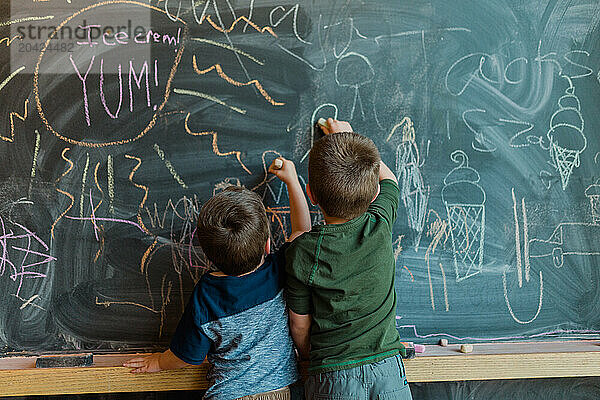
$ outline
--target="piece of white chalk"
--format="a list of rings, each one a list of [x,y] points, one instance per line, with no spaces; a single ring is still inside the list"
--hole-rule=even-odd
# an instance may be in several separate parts
[[[278,158],[274,160],[274,168],[277,169],[281,169],[283,166],[283,160],[282,160],[279,158]]]
[[[330,128],[329,127],[327,120],[324,118],[319,118],[317,122],[320,126],[322,126],[326,128]]]
[[[448,346],[448,339],[440,339],[439,341],[439,345],[444,347]]]
[[[462,344],[460,348],[460,351],[463,353],[471,353],[473,350],[473,345],[471,344]]]
[[[414,344],[415,352],[418,353],[424,353],[426,349],[425,345],[418,344]]]

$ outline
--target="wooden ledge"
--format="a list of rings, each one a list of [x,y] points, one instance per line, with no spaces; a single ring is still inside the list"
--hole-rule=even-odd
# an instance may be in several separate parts
[[[409,382],[422,382],[532,378],[567,377],[600,376],[600,344],[596,341],[574,341],[568,342],[495,343],[475,344],[473,352],[468,354],[461,353],[457,344],[445,347],[426,345],[426,352],[418,355],[415,359],[404,360]],[[205,377],[209,367],[206,363],[200,366],[151,374],[130,374],[129,369],[121,366],[124,361],[134,356],[134,354],[94,355],[94,367],[35,369],[35,357],[16,357],[0,359],[0,396],[54,395],[59,394],[127,392],[186,390],[204,390],[209,387]]]
[[[564,377],[600,376],[600,346],[598,341],[576,341],[568,342],[549,342],[491,343],[474,344],[473,353],[464,354],[460,352],[460,345],[452,345],[445,347],[434,345],[427,345],[425,353],[418,355],[415,359],[405,360],[406,371],[409,382],[424,382],[507,379]]]

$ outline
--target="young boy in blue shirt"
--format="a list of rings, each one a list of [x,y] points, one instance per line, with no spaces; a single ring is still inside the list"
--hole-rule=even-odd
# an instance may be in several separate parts
[[[230,187],[207,201],[200,210],[197,233],[203,252],[219,271],[204,274],[196,285],[167,351],[129,360],[124,366],[135,368],[131,372],[155,372],[200,364],[207,360],[212,364],[208,377],[212,384],[204,396],[205,399],[228,400],[236,399],[253,400],[284,400],[290,398],[289,386],[298,379],[295,353],[289,331],[288,318],[283,293],[285,258],[284,252],[286,245],[274,254],[270,254],[270,237],[269,224],[263,203],[257,194],[239,187]],[[291,240],[312,227],[308,207],[293,162],[282,159],[283,166],[276,170],[274,161],[269,170],[282,180],[288,187],[292,231]]]
[[[311,360],[305,384],[306,399],[338,400],[343,399],[367,400],[382,399],[411,400],[411,395],[400,353],[403,348],[396,326],[395,262],[392,246],[392,228],[397,215],[399,192],[396,177],[381,160],[378,150],[370,139],[353,132],[349,122],[330,119],[324,130],[327,135],[314,143],[309,155],[307,194],[313,203],[320,206],[326,225],[317,225],[294,240],[286,250],[287,294],[286,300],[290,311],[290,330],[301,357]]]

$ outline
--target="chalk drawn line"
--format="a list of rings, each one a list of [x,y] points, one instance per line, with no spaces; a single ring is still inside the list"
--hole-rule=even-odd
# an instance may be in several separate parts
[[[214,154],[218,156],[223,157],[231,155],[234,155],[241,166],[248,174],[252,174],[252,173],[241,160],[242,152],[235,150],[227,152],[221,152],[218,147],[218,136],[217,132],[213,131],[209,131],[195,132],[190,129],[189,124],[190,113],[188,113],[185,119],[185,129],[188,134],[194,136],[205,136],[209,135],[212,136],[212,146]]]
[[[525,278],[526,282],[530,282],[530,268],[529,253],[528,228],[525,201],[523,197],[521,201],[523,220],[524,254],[522,257],[521,253],[520,238],[520,230],[517,212],[517,202],[514,187],[512,190],[513,209],[515,228],[515,247],[517,266],[517,279],[518,287],[522,289],[523,281],[523,265],[523,256],[525,257]],[[515,322],[524,325],[528,324],[536,320],[541,310],[543,303],[543,272],[539,270],[539,297],[537,310],[533,317],[528,320],[522,320],[516,316],[509,299],[507,285],[507,275],[508,266],[503,271],[502,279],[503,285],[503,292],[506,305],[510,315]]]
[[[0,22],[0,27],[7,26],[24,22],[50,20],[54,18],[53,14],[47,16],[35,16],[20,18],[12,20],[4,21]]]
[[[241,16],[233,21],[229,28],[223,28],[218,25],[211,19],[210,15],[205,15],[205,20],[216,30],[223,33],[229,33],[233,31],[238,22],[242,21],[246,22],[246,25],[249,25],[257,31],[257,32],[262,33],[267,32],[273,36],[278,37],[271,27],[267,26],[261,28],[252,21],[245,16]]]
[[[211,95],[204,93],[192,90],[175,88],[173,93],[184,95],[188,95],[206,99],[230,109],[241,114],[246,114],[246,110],[230,105],[223,101]]]
[[[70,205],[65,209],[53,223],[50,230],[52,240],[54,237],[54,232],[56,225],[67,213],[73,206],[75,202],[74,196],[70,193],[62,190],[55,186],[55,190],[60,193],[68,197],[71,201]],[[68,169],[56,180],[55,185],[58,185],[59,181],[71,171],[74,167],[74,163],[69,159],[64,154],[71,149],[67,147],[68,148],[64,148],[61,154],[61,158],[66,161],[69,165]]]
[[[133,177],[141,165],[142,161],[141,158],[136,157],[128,154],[123,155],[129,159],[135,160],[137,163],[132,169],[130,173],[128,178],[131,183],[136,187],[144,191],[144,195],[138,207],[137,219],[140,227],[146,234],[152,235],[150,231],[146,228],[142,220],[141,213],[144,207],[144,205],[147,199],[149,190],[147,186],[142,185],[133,181]]]
[[[241,55],[262,66],[266,64],[260,60],[248,53],[240,49],[225,43],[223,43],[203,38],[191,38],[191,40],[196,42],[205,43],[220,47]]]
[[[285,103],[276,101],[272,98],[257,79],[253,79],[247,82],[240,82],[233,79],[226,74],[223,70],[220,64],[215,64],[205,69],[200,70],[197,64],[196,55],[193,55],[192,62],[194,70],[197,74],[202,75],[215,70],[219,77],[223,79],[232,85],[239,87],[248,86],[254,86],[267,101],[274,106],[278,106],[285,105]]]

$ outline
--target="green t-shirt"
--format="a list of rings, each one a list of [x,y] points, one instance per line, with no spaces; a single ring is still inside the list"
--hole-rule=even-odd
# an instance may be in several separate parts
[[[399,187],[391,180],[380,181],[380,193],[365,213],[343,224],[319,225],[295,239],[286,251],[287,291],[287,305],[297,314],[312,314],[310,363],[309,372],[316,373],[352,368],[363,364],[372,363],[399,353],[403,348],[395,326],[396,306],[396,295],[394,287],[395,263],[392,246],[392,227],[397,215],[399,199]]]

